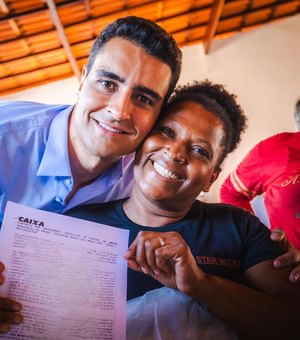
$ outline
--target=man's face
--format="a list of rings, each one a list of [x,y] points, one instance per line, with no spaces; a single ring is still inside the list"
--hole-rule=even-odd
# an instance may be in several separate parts
[[[220,170],[217,166],[219,158],[222,152],[221,142],[224,135],[223,123],[211,112],[195,102],[187,101],[174,106],[165,118],[159,121],[137,152],[134,172],[135,184],[134,190],[141,198],[146,197],[149,201],[161,202],[164,206],[177,211],[182,207],[190,207],[201,191],[208,191],[211,185],[217,178]]]
[[[96,58],[89,74],[85,69],[80,84],[78,101],[71,116],[70,127],[70,142],[74,151],[89,160],[93,158],[104,158],[108,160],[112,160],[118,157],[135,151],[138,146],[153,126],[159,114],[163,100],[168,90],[171,79],[171,71],[169,66],[146,53],[144,49],[127,40],[119,38],[114,38],[105,44]]]

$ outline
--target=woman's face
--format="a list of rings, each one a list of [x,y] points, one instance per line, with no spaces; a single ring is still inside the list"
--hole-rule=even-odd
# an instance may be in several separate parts
[[[163,120],[159,121],[156,126],[138,150],[136,158],[135,173],[136,190],[148,199],[163,202],[168,202],[169,206],[178,207],[178,203],[185,205],[191,205],[201,191],[208,191],[211,185],[217,178],[220,170],[217,166],[217,162],[223,150],[221,143],[224,133],[222,121],[216,117],[213,113],[207,110],[199,104],[192,101],[185,101],[174,106]]]

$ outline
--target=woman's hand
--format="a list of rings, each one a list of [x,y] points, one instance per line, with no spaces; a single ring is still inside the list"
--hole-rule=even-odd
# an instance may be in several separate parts
[[[23,316],[19,313],[22,307],[21,304],[8,298],[0,297],[0,334],[6,333],[11,329],[11,325],[14,324],[18,324],[22,322],[23,320]],[[0,263],[0,285],[4,284],[4,279],[3,272],[5,268],[5,267],[1,261]]]
[[[128,265],[130,269],[141,271],[155,278],[164,285],[178,290],[192,296],[199,287],[196,282],[205,274],[199,269],[191,252],[188,246],[180,235],[176,232],[160,232],[144,231],[139,233],[123,257],[128,260]]]
[[[271,230],[271,236],[270,236],[273,241],[280,242],[284,242],[285,247],[287,251],[288,252],[280,256],[274,260],[273,264],[275,268],[282,268],[292,264],[293,268],[289,275],[289,280],[293,283],[300,282],[300,250],[297,249],[292,246],[287,239],[285,233],[282,229],[278,228]]]

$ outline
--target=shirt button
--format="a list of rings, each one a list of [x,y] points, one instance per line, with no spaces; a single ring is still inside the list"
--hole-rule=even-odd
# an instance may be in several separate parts
[[[60,198],[56,196],[55,199],[56,202],[62,203]]]
[[[66,179],[65,182],[66,185],[71,185],[72,184],[72,180],[70,179]]]

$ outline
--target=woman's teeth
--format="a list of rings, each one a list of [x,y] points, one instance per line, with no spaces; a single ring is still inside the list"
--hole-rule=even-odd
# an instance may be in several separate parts
[[[155,170],[162,176],[169,179],[179,179],[179,177],[175,174],[165,168],[159,164],[155,162],[153,164]]]

